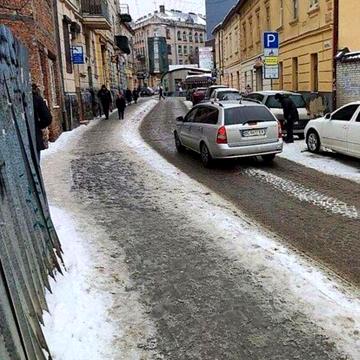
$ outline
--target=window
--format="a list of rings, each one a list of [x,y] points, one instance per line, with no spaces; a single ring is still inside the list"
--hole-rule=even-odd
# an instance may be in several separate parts
[[[198,123],[211,124],[217,124],[218,120],[218,114],[219,116],[218,110],[213,108],[207,107],[200,107],[197,112],[195,116],[194,122]]]
[[[167,28],[166,31],[166,37],[167,39],[171,39],[170,29]]]
[[[242,24],[243,32],[243,49],[246,49],[247,47],[247,36],[246,27],[246,23],[244,23]]]
[[[311,54],[311,64],[310,62],[311,70],[311,87],[312,91],[317,92],[318,90],[318,55],[316,52],[315,54]]]
[[[298,19],[298,0],[292,0],[292,12],[293,18],[294,20]]]
[[[319,0],[310,0],[310,8],[315,8],[319,6]]]
[[[183,65],[183,60],[181,58],[179,61],[180,66],[181,65]]]
[[[178,45],[178,54],[182,54],[182,45]]]
[[[189,53],[192,54],[193,54],[193,46],[190,46],[189,49]]]
[[[56,84],[55,80],[56,78],[55,73],[56,75],[55,66],[55,61],[49,58],[48,60],[49,68],[49,76],[50,88],[51,102],[53,107],[58,105],[56,88]]]
[[[293,91],[297,91],[298,89],[298,58],[293,58],[292,61],[292,89]]]
[[[254,121],[259,122],[276,121],[274,117],[270,111],[264,106],[245,106],[243,107],[238,107],[227,109],[225,111],[225,125],[234,125],[243,124]]]
[[[199,109],[197,108],[196,108],[192,110],[185,116],[185,122],[193,122],[197,111]]]
[[[231,91],[232,92],[228,91],[230,92],[220,92],[217,94],[217,98],[220,100],[227,101],[239,101],[241,100],[241,96],[239,92]]]
[[[177,33],[177,39],[181,41],[181,33],[179,30]]]
[[[195,32],[195,42],[198,43],[199,41],[199,37],[197,32]]]
[[[203,43],[204,41],[204,34],[202,33],[200,33],[200,42]]]
[[[171,55],[172,53],[172,46],[171,45],[167,45],[167,51],[168,55]]]
[[[249,30],[250,28],[249,35],[249,47],[251,48],[253,45],[253,26],[252,17],[250,17],[249,20]]]
[[[284,23],[284,0],[279,0],[279,6],[280,20],[279,18],[280,22],[279,27],[282,27]]]
[[[281,103],[277,100],[274,98],[276,97],[271,95],[267,98],[266,103],[265,105],[269,108],[277,109],[281,109],[282,107]],[[290,95],[289,97],[294,103],[297,108],[306,108],[306,104],[304,98],[300,95]]]
[[[183,38],[182,39],[183,41],[187,41],[187,35],[185,30],[183,33]]]
[[[266,7],[266,29],[267,31],[271,30],[271,20],[270,7],[268,4]]]
[[[348,105],[332,114],[331,118],[334,120],[345,121],[350,121],[354,114],[358,108],[358,105]]]
[[[63,23],[63,27],[64,47],[65,58],[66,68],[66,72],[70,74],[73,72],[72,61],[71,57],[71,53],[70,38],[69,25],[68,21],[64,20],[63,19],[62,25]]]
[[[186,45],[183,46],[183,51],[184,55],[187,55],[187,49],[188,49]]]
[[[193,35],[191,30],[189,33],[189,42],[193,42]]]
[[[257,43],[260,42],[261,38],[260,23],[260,11],[259,9],[256,13],[256,41]]]

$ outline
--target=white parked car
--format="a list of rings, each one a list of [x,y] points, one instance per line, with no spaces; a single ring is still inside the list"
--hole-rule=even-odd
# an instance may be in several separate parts
[[[241,96],[240,91],[234,88],[220,88],[215,90],[214,90],[209,100],[209,101],[213,101],[218,102],[218,101],[225,102],[230,102],[239,103],[241,100]]]
[[[323,148],[327,148],[339,153],[360,158],[360,101],[347,104],[330,114],[330,113],[320,118],[310,121],[305,128],[306,141],[309,151],[314,152],[318,152]]]
[[[178,117],[176,120],[176,129],[174,130],[175,144],[178,151],[181,152],[186,148],[194,151],[200,154],[202,161],[205,166],[209,166],[214,159],[224,159],[255,156],[260,155],[265,162],[270,162],[274,159],[276,154],[281,153],[283,148],[283,141],[279,122],[266,106],[259,104],[244,101],[240,104],[215,102],[201,103],[195,106],[187,113],[185,117]]]

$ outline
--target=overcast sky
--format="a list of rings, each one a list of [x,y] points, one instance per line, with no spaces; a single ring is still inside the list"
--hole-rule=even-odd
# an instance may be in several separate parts
[[[121,0],[119,4],[128,4],[130,8],[130,14],[133,18],[135,20],[144,15],[154,12],[154,10],[158,10],[160,5],[164,5],[168,9],[175,9],[184,11],[189,12],[200,13],[205,15],[205,0]]]

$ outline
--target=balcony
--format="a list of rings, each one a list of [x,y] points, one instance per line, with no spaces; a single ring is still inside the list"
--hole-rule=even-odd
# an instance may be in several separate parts
[[[108,0],[81,0],[81,9],[83,20],[83,25],[91,29],[96,30],[94,29],[103,30],[111,30],[111,22],[109,14],[108,4]]]

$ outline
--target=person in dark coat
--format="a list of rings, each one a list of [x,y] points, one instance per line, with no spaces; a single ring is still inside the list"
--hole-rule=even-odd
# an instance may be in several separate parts
[[[107,89],[105,85],[102,85],[101,89],[98,93],[98,97],[101,103],[104,114],[106,119],[109,119],[109,113],[110,107],[112,103],[112,99],[110,91]]]
[[[128,87],[125,93],[125,96],[128,104],[132,104],[131,103],[133,99],[132,93],[130,89]]]
[[[162,86],[159,86],[159,100],[164,99],[165,99],[165,96],[163,94],[163,90]]]
[[[289,97],[279,93],[275,95],[275,99],[279,101],[282,106],[284,114],[284,119],[286,123],[286,130],[287,134],[284,140],[287,143],[293,143],[294,141],[293,135],[294,123],[299,121],[299,116],[298,111],[295,104],[294,103]]]
[[[35,126],[36,142],[36,146],[38,161],[40,161],[40,152],[46,148],[44,143],[43,134],[42,130],[49,126],[52,121],[52,116],[50,111],[43,98],[41,97],[39,89],[36,84],[33,84],[32,87],[33,102],[34,116]]]
[[[116,99],[116,106],[118,110],[119,118],[119,120],[124,119],[124,115],[126,106],[126,101],[124,96],[122,92],[119,92],[119,93]]]
[[[137,89],[134,89],[132,93],[132,96],[134,100],[135,104],[137,104],[137,101],[139,97],[139,93],[138,93]]]

